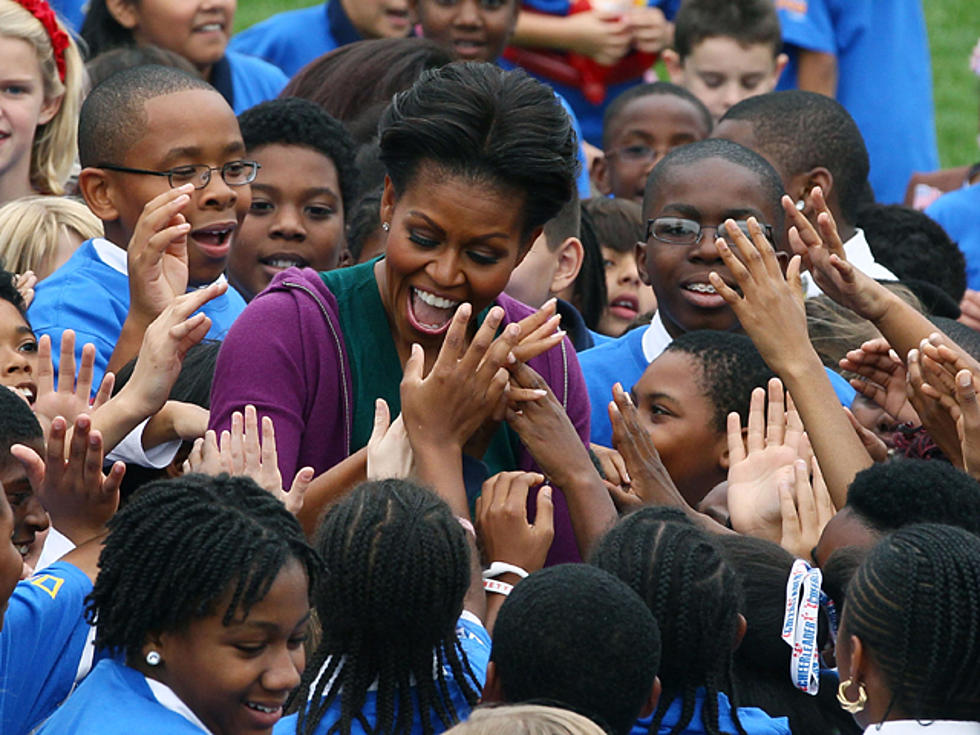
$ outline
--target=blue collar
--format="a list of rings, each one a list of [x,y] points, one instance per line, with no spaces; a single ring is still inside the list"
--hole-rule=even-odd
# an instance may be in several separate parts
[[[328,27],[338,47],[359,41],[364,39],[354,26],[343,8],[341,0],[329,0],[326,4]]]
[[[211,73],[210,83],[225,99],[230,107],[234,110],[234,91],[231,66],[227,53],[212,66]]]

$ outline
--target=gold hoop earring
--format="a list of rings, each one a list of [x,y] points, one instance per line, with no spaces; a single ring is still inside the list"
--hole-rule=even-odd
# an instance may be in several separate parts
[[[867,693],[862,683],[858,682],[858,698],[854,701],[848,700],[846,694],[846,690],[854,682],[849,679],[839,684],[837,695],[837,699],[842,709],[851,714],[855,714],[863,710],[867,701]]]

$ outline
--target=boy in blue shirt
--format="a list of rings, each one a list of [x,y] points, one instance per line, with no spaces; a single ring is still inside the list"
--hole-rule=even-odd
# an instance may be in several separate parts
[[[290,78],[309,62],[338,47],[361,40],[376,38],[395,38],[410,35],[412,22],[407,0],[334,0],[310,7],[282,12],[256,24],[236,35],[231,41],[230,48],[234,51],[259,57],[279,67]]]
[[[38,286],[28,316],[37,333],[48,334],[57,345],[65,328],[76,330],[77,360],[85,342],[97,346],[94,385],[98,385],[107,369],[117,369],[136,356],[146,326],[182,292],[223,279],[232,239],[248,209],[256,165],[243,159],[245,150],[235,115],[219,93],[207,83],[176,70],[157,66],[142,66],[116,74],[92,91],[82,108],[79,129],[81,172],[78,185],[89,207],[104,222],[106,237],[85,242],[60,269]],[[244,300],[232,288],[201,309],[213,320],[209,337],[220,339],[244,307]]]
[[[915,172],[929,172],[939,167],[933,105],[931,66],[925,20],[921,0],[797,0],[776,2],[783,29],[783,39],[792,63],[780,85],[835,95],[856,120],[867,144],[871,166],[870,181],[877,201],[887,204],[902,203],[910,176]]]

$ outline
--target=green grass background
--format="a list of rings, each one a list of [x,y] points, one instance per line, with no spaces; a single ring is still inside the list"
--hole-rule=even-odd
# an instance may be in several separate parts
[[[972,163],[980,159],[980,152],[977,147],[979,82],[969,69],[969,55],[980,34],[980,2],[976,0],[923,0],[929,33],[932,58],[937,133],[942,167],[948,167]],[[240,0],[236,20],[237,29],[245,28],[275,12],[318,4],[317,0]],[[880,114],[888,114],[888,110],[883,109]]]

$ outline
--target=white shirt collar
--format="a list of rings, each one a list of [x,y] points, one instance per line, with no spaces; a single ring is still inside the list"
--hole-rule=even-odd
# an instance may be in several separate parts
[[[860,228],[856,228],[853,236],[843,244],[845,255],[848,261],[858,269],[873,279],[881,281],[897,281],[897,277],[889,270],[875,260],[869,244],[864,233]],[[823,294],[809,273],[803,274],[805,295],[807,299]]]
[[[897,720],[871,725],[864,730],[864,735],[877,735],[881,732],[885,735],[980,735],[980,722],[974,721],[959,721],[941,720],[920,722],[913,720]]]
[[[666,348],[670,344],[672,340],[663,323],[658,310],[654,315],[649,325],[646,329],[642,337],[642,346],[644,357],[648,364],[657,358]]]
[[[153,695],[162,706],[180,715],[207,734],[211,735],[211,732],[204,724],[176,694],[170,687],[155,679],[144,676],[149,687]]]
[[[124,275],[128,275],[127,256],[127,252],[118,246],[104,238],[93,238],[92,244],[100,260],[105,264],[114,270]],[[221,273],[214,283],[223,283],[227,280],[225,274]],[[211,284],[206,284],[197,288],[203,288]]]

